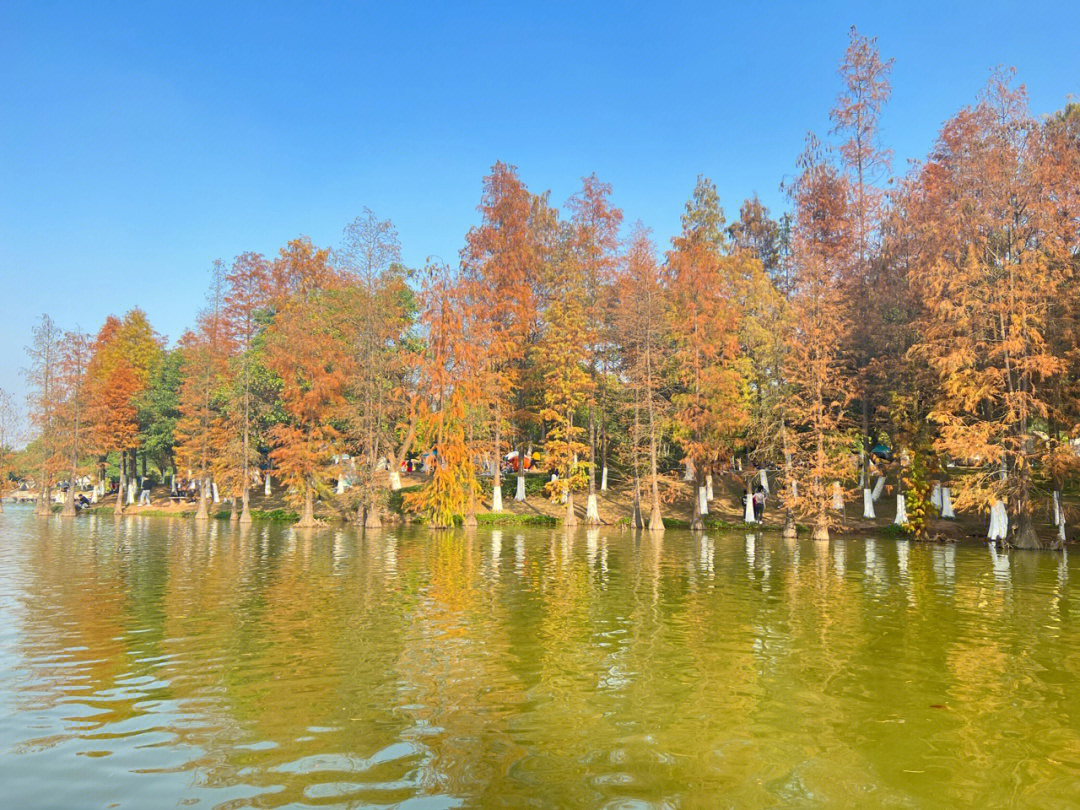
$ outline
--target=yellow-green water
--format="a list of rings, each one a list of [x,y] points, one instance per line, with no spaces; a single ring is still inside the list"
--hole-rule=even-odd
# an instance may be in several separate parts
[[[240,526],[178,519],[35,518],[28,508],[9,508],[0,518],[0,805],[15,808],[122,808],[335,806],[458,807],[1063,807],[1080,805],[1080,607],[1071,595],[1080,556],[1030,552],[997,558],[984,546],[939,547],[853,537],[822,544],[767,535],[667,533],[661,540],[627,531],[489,530],[436,535],[424,530],[303,532],[275,525]]]

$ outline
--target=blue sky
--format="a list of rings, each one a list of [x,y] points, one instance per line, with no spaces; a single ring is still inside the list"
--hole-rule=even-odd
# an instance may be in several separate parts
[[[1015,65],[1036,113],[1052,112],[1080,91],[1080,3],[905,3],[877,9],[868,3],[613,4],[317,3],[54,3],[6,1],[0,10],[0,389],[24,392],[19,374],[32,324],[46,311],[63,327],[96,331],[105,316],[140,305],[160,332],[175,340],[201,306],[211,261],[251,249],[269,254],[300,233],[333,247],[345,225],[366,206],[398,225],[407,262],[419,266],[429,254],[455,261],[466,229],[476,222],[481,179],[496,159],[516,164],[529,187],[563,203],[589,172],[611,183],[628,222],[641,218],[665,246],[699,172],[714,178],[730,216],[755,191],[776,211],[786,204],[777,186],[791,172],[807,131],[828,132],[828,110],[840,88],[836,70],[851,24],[878,38],[882,55],[894,57],[893,98],[882,121],[897,173],[927,152],[942,121],[973,99],[995,64]]]

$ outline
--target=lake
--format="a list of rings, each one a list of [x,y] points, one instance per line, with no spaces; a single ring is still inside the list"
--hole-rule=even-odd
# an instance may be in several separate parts
[[[660,539],[626,530],[483,529],[439,534],[417,527],[364,534],[350,528],[301,531],[277,524],[239,525],[177,518],[35,518],[30,507],[9,507],[0,518],[0,793],[7,808],[457,807],[1060,807],[1080,802],[1080,607],[1070,593],[1080,574],[1080,557],[1043,552],[999,555],[982,545],[942,546],[857,537],[788,543],[775,534],[668,532]]]

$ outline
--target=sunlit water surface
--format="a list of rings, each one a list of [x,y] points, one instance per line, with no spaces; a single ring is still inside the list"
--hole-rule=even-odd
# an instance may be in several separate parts
[[[984,546],[943,547],[858,538],[788,544],[776,535],[667,533],[661,540],[627,531],[485,530],[440,535],[414,529],[362,534],[347,529],[304,532],[274,525],[200,527],[184,519],[34,518],[29,508],[9,508],[0,518],[0,793],[4,807],[108,808],[340,806],[451,807],[1060,807],[1080,804],[1080,609],[1071,596],[1080,558],[1049,553],[997,556]]]

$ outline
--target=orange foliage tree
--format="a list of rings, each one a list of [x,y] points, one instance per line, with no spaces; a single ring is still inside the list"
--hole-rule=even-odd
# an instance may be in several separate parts
[[[630,439],[632,464],[634,475],[634,528],[643,527],[644,523],[640,508],[641,478],[639,470],[641,454],[646,454],[648,460],[649,530],[660,532],[664,531],[659,491],[658,454],[666,403],[662,393],[662,374],[668,345],[666,331],[668,313],[662,272],[657,262],[656,251],[648,230],[639,222],[634,225],[624,267],[616,282],[616,295],[619,302],[615,319],[623,368],[632,396],[633,421]]]
[[[588,358],[588,316],[586,267],[573,252],[573,230],[565,225],[556,254],[548,265],[545,285],[547,304],[544,314],[544,330],[536,351],[537,362],[543,376],[543,409],[540,414],[549,426],[544,446],[547,465],[556,477],[545,486],[550,498],[564,498],[566,506],[565,526],[572,527],[578,523],[574,505],[574,491],[583,488],[587,479],[586,466],[580,463],[580,455],[590,448],[583,440],[585,432],[577,418],[579,410],[589,402],[593,394],[593,383],[586,369]]]
[[[731,258],[724,255],[724,214],[713,182],[700,177],[682,218],[682,233],[672,240],[672,248],[667,255],[667,287],[669,298],[669,334],[673,343],[668,366],[674,388],[672,416],[673,432],[694,472],[694,486],[691,528],[703,528],[704,476],[723,457],[735,451],[740,433],[746,426],[744,381],[735,360],[738,356],[739,313],[733,303],[736,287]]]
[[[841,353],[848,323],[847,304],[841,283],[849,263],[851,250],[850,219],[847,212],[849,192],[846,180],[834,167],[822,161],[817,143],[811,136],[806,153],[800,160],[801,173],[792,188],[796,211],[793,245],[793,286],[790,301],[792,327],[786,334],[784,375],[788,383],[782,407],[793,428],[790,434],[788,472],[790,480],[781,497],[788,511],[799,510],[814,520],[814,539],[828,539],[830,524],[828,482],[842,477],[847,470],[845,408],[850,398],[850,377]]]
[[[316,494],[327,492],[326,483],[334,473],[334,458],[339,452],[340,431],[335,423],[343,417],[348,378],[353,370],[353,357],[341,325],[341,302],[339,279],[330,266],[328,250],[315,248],[308,239],[296,239],[283,248],[271,271],[275,282],[274,315],[267,335],[267,364],[281,379],[281,406],[287,419],[271,428],[272,457],[285,482],[291,486],[291,501],[302,508],[299,527],[315,526],[314,501]]]
[[[137,397],[146,389],[152,373],[162,356],[161,340],[155,333],[142,310],[132,309],[121,319],[109,315],[94,341],[88,371],[90,398],[89,414],[91,418],[93,442],[101,453],[119,453],[120,482],[115,511],[122,514],[128,478],[135,474],[135,451],[138,445]]]
[[[587,399],[589,461],[586,524],[595,525],[601,522],[597,511],[596,490],[597,449],[599,444],[606,484],[606,440],[609,369],[612,354],[611,303],[611,290],[618,264],[619,230],[623,217],[622,212],[610,204],[611,185],[600,182],[594,174],[583,179],[583,188],[567,203],[571,213],[572,259],[581,265],[586,324],[587,363],[595,394]]]
[[[405,502],[407,509],[424,514],[432,528],[449,528],[462,516],[475,523],[474,504],[479,487],[474,458],[480,447],[470,440],[470,425],[476,417],[469,405],[477,401],[484,378],[478,371],[490,361],[484,350],[472,340],[471,309],[467,290],[472,285],[454,277],[445,265],[428,266],[421,296],[421,326],[428,337],[420,360],[426,391],[419,432],[435,454],[430,482],[418,492],[406,494]]]
[[[1051,317],[1058,302],[1075,295],[1075,223],[1071,234],[1056,227],[1061,206],[1045,192],[1038,166],[1047,158],[1040,128],[1027,112],[1025,92],[1011,86],[1011,73],[996,71],[978,103],[946,122],[930,160],[919,172],[917,189],[909,200],[910,215],[918,220],[925,246],[911,273],[926,308],[919,342],[912,350],[938,373],[940,391],[930,416],[939,426],[938,450],[958,459],[980,459],[986,466],[961,481],[956,506],[986,507],[1001,500],[1015,516],[1011,543],[1024,549],[1043,546],[1033,524],[1034,469],[1049,462],[1054,448],[1035,428],[1051,416],[1055,386],[1067,368],[1067,358],[1056,352]]]
[[[490,430],[493,471],[493,511],[501,511],[502,496],[500,463],[503,455],[504,426],[508,424],[513,438],[521,442],[520,453],[525,453],[524,441],[533,415],[527,406],[529,377],[526,357],[538,331],[539,304],[537,290],[544,261],[544,243],[542,235],[548,219],[546,200],[532,195],[518,176],[516,167],[498,161],[485,179],[480,208],[482,223],[468,232],[461,256],[465,282],[464,291],[474,311],[472,337],[474,344],[483,348],[486,361],[480,370],[485,377],[478,392],[491,411]],[[519,483],[519,496],[523,495],[524,485]]]

